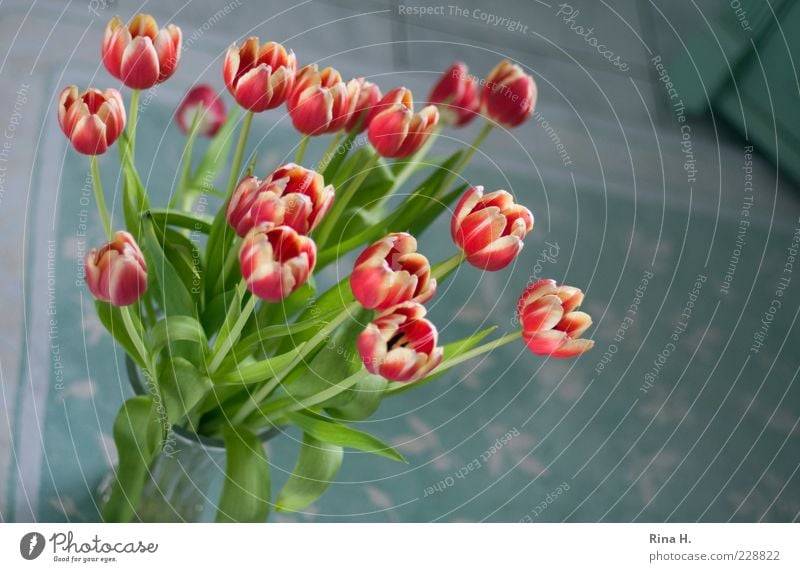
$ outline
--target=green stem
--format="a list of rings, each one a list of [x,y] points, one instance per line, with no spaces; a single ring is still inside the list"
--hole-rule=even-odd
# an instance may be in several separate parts
[[[146,364],[147,369],[150,369],[152,366],[149,353],[140,335],[139,331],[133,322],[129,306],[121,306],[120,311],[123,323],[129,336],[132,341],[142,363]]]
[[[465,259],[463,252],[459,252],[450,258],[434,266],[431,273],[435,279],[440,280],[448,275],[460,265]]]
[[[521,338],[522,331],[518,330],[495,340],[482,345],[475,348],[449,360],[443,361],[431,374],[438,375],[458,365],[481,355],[489,352]],[[391,387],[386,393],[387,397],[403,391],[409,386],[402,384],[398,384],[394,387]]]
[[[191,173],[192,156],[193,144],[197,134],[203,112],[201,106],[197,106],[195,110],[182,157],[182,167],[177,189],[173,195],[169,202],[169,208],[173,208],[180,203],[179,201],[185,193],[190,179]]]
[[[370,173],[373,167],[378,163],[380,156],[376,153],[373,155],[362,168],[362,169],[350,183],[343,193],[335,199],[331,211],[327,214],[323,223],[319,228],[317,232],[317,244],[323,249],[338,220],[345,212],[348,204],[351,200]]]
[[[131,93],[130,107],[128,128],[129,142],[128,150],[129,150],[131,161],[132,163],[135,155],[135,136],[137,124],[138,113],[140,94],[140,90],[134,89]]]
[[[472,157],[491,131],[494,126],[491,122],[487,122],[453,168],[450,174],[443,184],[441,188],[447,190],[459,176],[464,167],[468,164]]]
[[[479,346],[452,359],[444,362],[434,371],[440,373],[483,354],[487,353],[514,341],[521,338],[522,330],[517,330],[498,339]]]
[[[353,302],[344,308],[337,317],[320,329],[315,336],[305,343],[294,360],[278,375],[273,378],[253,394],[250,400],[243,405],[232,418],[232,424],[241,423],[254,411],[258,408],[260,403],[268,397],[271,393],[296,366],[300,363],[339,326],[359,308],[359,302]]]
[[[230,317],[238,311],[238,307],[246,289],[246,282],[242,280],[237,290],[237,295],[232,302],[227,314],[222,328],[215,343],[208,369],[210,374],[215,373],[230,350],[238,339],[241,332],[254,309],[258,299],[255,295],[251,295],[245,307],[241,310],[235,323],[230,327]]]
[[[93,186],[94,193],[98,211],[107,237],[111,239],[112,231],[110,216],[106,204],[104,196],[97,157],[96,155],[92,155],[90,161]]]
[[[224,291],[225,282],[233,269],[235,264],[237,264],[239,260],[239,251],[242,239],[236,236],[229,248],[228,255],[226,258],[221,272],[217,279],[216,289],[220,291]]]
[[[254,115],[252,111],[248,111],[245,115],[238,142],[235,151],[226,194],[226,206],[239,180],[240,171],[247,139]]]
[[[297,150],[295,160],[294,162],[298,165],[301,165],[309,142],[310,137],[307,135],[303,135]]]
[[[316,169],[317,172],[322,173],[330,162],[332,158],[334,153],[337,149],[340,141],[344,134],[342,132],[338,132],[333,139],[323,154],[322,158],[319,163]]]

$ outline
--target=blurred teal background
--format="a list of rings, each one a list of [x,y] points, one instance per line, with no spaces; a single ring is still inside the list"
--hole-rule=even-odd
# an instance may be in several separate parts
[[[503,57],[512,58],[534,75],[540,90],[535,116],[518,130],[493,132],[465,174],[469,183],[508,189],[535,212],[536,227],[514,267],[492,274],[465,267],[441,288],[430,313],[446,342],[492,325],[510,332],[516,298],[529,279],[548,277],[584,288],[596,348],[577,360],[560,361],[531,355],[518,343],[458,368],[427,387],[387,401],[364,427],[397,447],[410,460],[407,466],[348,450],[339,479],[319,502],[300,514],[275,516],[277,521],[796,521],[800,514],[800,401],[797,317],[800,312],[800,276],[792,275],[800,218],[795,159],[798,98],[795,12],[785,3],[667,1],[459,3],[464,12],[411,16],[405,7],[440,4],[369,1],[258,2],[250,0],[173,2],[7,2],[0,4],[0,130],[0,218],[3,309],[0,348],[0,521],[92,521],[98,518],[93,491],[116,457],[110,427],[120,403],[130,394],[120,351],[102,327],[81,278],[83,254],[102,239],[92,202],[87,160],[69,149],[55,119],[54,100],[64,84],[116,86],[98,60],[103,28],[109,17],[144,11],[182,26],[185,43],[181,67],[170,81],[143,95],[137,161],[156,202],[166,201],[184,142],[170,118],[186,88],[202,80],[222,90],[221,62],[226,46],[250,34],[286,43],[304,63],[336,66],[345,77],[364,75],[386,90],[400,83],[412,88],[420,105],[438,74],[457,58],[482,77]],[[297,140],[281,108],[256,117],[250,145],[259,149],[258,172],[264,174],[289,157]],[[277,488],[294,466],[298,435],[291,433],[267,444]],[[445,219],[420,238],[420,249],[434,262],[454,253]],[[479,126],[443,132],[435,152],[443,154],[474,138]],[[119,190],[115,152],[100,159],[107,193]],[[315,141],[306,156],[317,158],[329,141]],[[328,272],[329,281],[347,274],[349,265]]]

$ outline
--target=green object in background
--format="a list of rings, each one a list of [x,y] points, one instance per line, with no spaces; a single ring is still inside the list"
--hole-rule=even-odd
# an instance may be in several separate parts
[[[689,113],[699,114],[712,110],[756,146],[758,150],[778,165],[781,170],[795,182],[800,182],[800,139],[796,136],[800,129],[800,85],[794,62],[800,59],[800,43],[794,31],[800,26],[800,4],[783,0],[734,0],[727,3],[710,25],[712,29],[688,42],[682,56],[673,63],[675,85]]]

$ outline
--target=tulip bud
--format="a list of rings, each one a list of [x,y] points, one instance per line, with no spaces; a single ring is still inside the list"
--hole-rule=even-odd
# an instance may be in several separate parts
[[[159,30],[156,20],[152,16],[139,13],[125,26],[119,17],[112,18],[106,26],[102,47],[102,61],[111,75],[120,80],[128,87],[134,89],[147,89],[168,79],[174,72],[180,60],[182,43],[182,34],[180,28],[171,24]]]
[[[393,381],[412,382],[423,378],[440,364],[443,354],[443,347],[437,347],[438,335],[436,327],[428,320],[424,318],[426,311],[420,303],[408,302],[397,306],[377,318],[366,327],[357,340],[357,347],[363,363],[369,372]]]
[[[289,113],[295,128],[300,132],[307,135],[319,135],[337,131],[345,125],[352,112],[359,87],[356,79],[344,84],[338,71],[329,67],[319,72],[315,63],[303,68],[298,72],[295,86],[288,102]]]
[[[534,79],[523,72],[521,68],[507,60],[503,60],[494,68],[486,78],[481,94],[481,111],[492,120],[501,125],[508,128],[518,126],[528,118],[534,109],[537,97],[537,88]]]
[[[332,205],[335,193],[332,185],[325,186],[323,176],[316,172],[293,163],[289,163],[277,169],[263,181],[254,176],[245,177],[236,188],[227,209],[227,220],[239,236],[243,236],[255,226],[268,223],[275,226],[286,225],[301,234],[307,234],[316,228]]]
[[[350,279],[351,289],[356,299],[366,308],[384,311],[398,304],[410,301],[424,303],[434,295],[436,288],[436,280],[430,276],[430,265],[426,257],[416,251],[417,245],[416,239],[409,234],[401,232],[390,234],[365,249],[357,259]]]
[[[176,122],[183,133],[188,135],[195,117],[198,112],[200,115],[197,133],[204,136],[213,137],[218,132],[225,120],[225,107],[222,99],[217,96],[213,88],[207,85],[198,85],[187,92],[176,112]]]
[[[438,123],[439,115],[436,106],[428,106],[415,114],[411,108],[399,102],[379,112],[369,121],[368,136],[371,144],[381,156],[389,158],[400,158],[409,156],[419,150],[428,138]]]
[[[316,246],[313,240],[298,233],[288,226],[278,226],[262,225],[252,228],[243,241],[239,255],[242,274],[249,290],[256,296],[265,300],[274,302],[282,300],[300,287],[308,280],[316,261]]]
[[[539,355],[549,355],[555,357],[572,357],[590,350],[594,345],[594,341],[580,338],[592,323],[591,316],[575,309],[582,303],[584,295],[580,289],[564,285],[560,286],[552,279],[541,279],[527,287],[518,301],[517,312],[522,324],[523,338],[531,351]]]
[[[93,249],[85,256],[84,265],[86,283],[94,297],[117,306],[127,306],[139,300],[147,289],[147,268],[142,252],[131,235],[125,231],[117,231],[110,242],[99,249]]]
[[[125,128],[126,116],[124,104],[121,94],[116,89],[108,89],[103,92],[91,88],[79,94],[77,86],[65,87],[59,96],[58,119],[60,127],[78,152],[89,155],[99,155],[105,153],[108,147],[113,144]]]
[[[440,78],[429,95],[429,103],[438,106],[443,120],[447,123],[459,127],[466,125],[476,117],[476,113],[479,109],[478,83],[476,78],[468,73],[467,66],[461,62],[455,62]]]
[[[476,186],[467,191],[456,206],[451,223],[451,236],[458,247],[462,249],[468,262],[481,269],[492,271],[500,270],[510,264],[523,248],[522,240],[533,227],[534,221],[532,213],[522,205],[515,204],[512,196],[506,190],[499,190],[483,196],[483,186]]]
[[[228,50],[225,57],[223,73],[226,85],[238,104],[251,111],[258,112],[278,107],[286,101],[294,86],[296,67],[296,58],[292,51],[287,52],[281,44],[269,42],[260,47],[258,38],[250,37],[239,47],[232,45]]]
[[[381,99],[381,94],[380,89],[377,85],[362,78],[355,78],[358,86],[357,94],[354,98],[355,102],[352,112],[344,128],[345,131],[350,132],[358,127],[358,133],[362,132],[368,128],[371,119],[375,113],[375,107]]]

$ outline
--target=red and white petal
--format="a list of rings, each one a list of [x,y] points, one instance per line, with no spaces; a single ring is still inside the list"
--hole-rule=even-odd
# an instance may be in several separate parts
[[[556,330],[547,330],[528,336],[523,333],[523,338],[528,348],[534,353],[540,355],[551,355],[569,341],[569,337],[563,332]]]
[[[159,63],[157,53],[149,36],[136,36],[124,50],[120,70],[120,78],[125,85],[133,89],[146,89],[151,87],[159,81]]]
[[[505,236],[495,241],[485,248],[473,254],[467,254],[466,259],[472,265],[487,271],[495,271],[503,269],[512,262],[523,248],[523,242],[514,236]]]
[[[594,345],[594,340],[580,339],[571,339],[554,351],[551,355],[557,358],[568,358],[580,355],[592,349]]]
[[[560,323],[564,314],[560,299],[554,295],[546,295],[539,298],[525,307],[521,314],[521,319],[523,332],[530,335],[540,331],[550,330]]]

